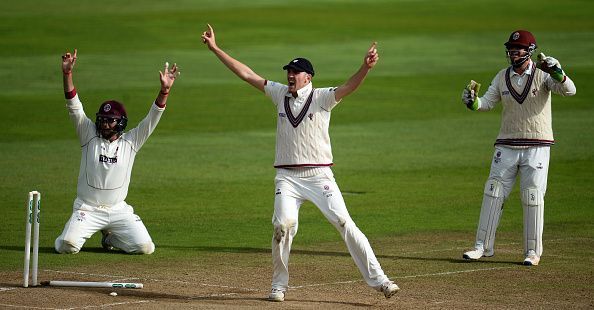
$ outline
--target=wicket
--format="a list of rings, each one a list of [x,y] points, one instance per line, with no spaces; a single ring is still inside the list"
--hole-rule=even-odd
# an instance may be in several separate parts
[[[31,262],[31,272],[32,286],[37,286],[38,284],[37,276],[38,272],[38,261],[39,239],[40,209],[41,211],[41,193],[37,191],[32,191],[28,193],[28,200],[26,205],[27,211],[26,219],[25,236],[24,270],[23,281],[23,287],[29,287],[29,272],[30,260]],[[31,231],[33,224],[33,250],[31,255]]]

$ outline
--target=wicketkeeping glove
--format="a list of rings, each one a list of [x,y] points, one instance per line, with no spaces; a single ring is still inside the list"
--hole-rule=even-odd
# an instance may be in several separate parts
[[[544,55],[542,52],[538,56],[538,60],[537,67],[546,72],[555,80],[559,82],[563,82],[565,75],[564,71],[561,68],[561,66],[558,60],[552,57]]]
[[[467,85],[463,91],[462,96],[462,102],[466,105],[468,109],[475,111],[478,110],[479,103],[478,92],[480,89],[481,84],[478,83],[473,80],[472,79],[468,85]]]

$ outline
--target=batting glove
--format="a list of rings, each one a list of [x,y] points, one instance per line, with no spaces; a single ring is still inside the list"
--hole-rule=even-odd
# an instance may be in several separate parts
[[[479,88],[480,88],[480,84],[476,83],[475,81],[471,81],[465,88],[463,91],[462,96],[462,102],[466,105],[468,109],[475,111],[478,110],[479,102],[479,98],[477,97]]]
[[[541,52],[538,56],[539,63],[538,64],[540,69],[548,73],[555,80],[559,82],[563,82],[565,77],[565,73],[564,73],[558,60],[550,56],[546,56]]]

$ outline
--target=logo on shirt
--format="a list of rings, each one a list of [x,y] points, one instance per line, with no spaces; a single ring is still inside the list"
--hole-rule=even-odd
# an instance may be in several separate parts
[[[509,96],[510,95],[510,91],[509,90],[505,90],[503,91],[502,92],[502,96]]]
[[[112,158],[104,155],[100,155],[99,158],[99,162],[109,163],[110,164],[117,163],[117,156]]]
[[[279,117],[282,117],[280,118],[285,117],[286,117],[286,114],[281,112],[280,114],[279,112]]]
[[[313,120],[313,113],[309,113],[308,118],[311,120]]]
[[[532,91],[532,96],[535,97],[537,95],[538,89],[535,87]]]
[[[538,169],[543,169],[543,166],[541,162],[540,161],[536,167]]]

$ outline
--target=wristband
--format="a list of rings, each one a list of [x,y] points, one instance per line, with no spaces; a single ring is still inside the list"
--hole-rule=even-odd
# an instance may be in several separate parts
[[[71,99],[75,97],[77,93],[76,94],[76,90],[74,87],[74,89],[70,91],[66,91],[64,92],[66,100],[67,99]]]

